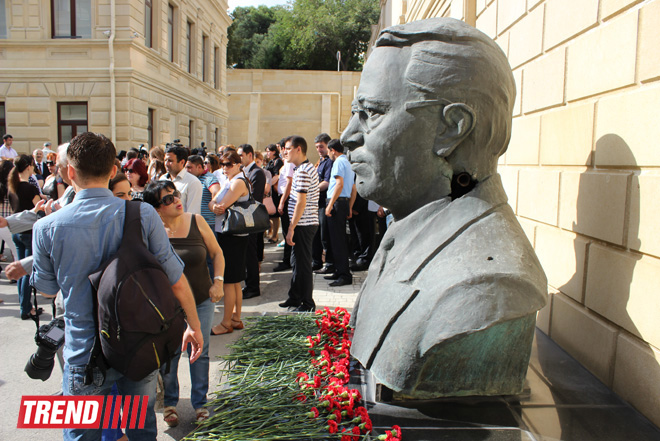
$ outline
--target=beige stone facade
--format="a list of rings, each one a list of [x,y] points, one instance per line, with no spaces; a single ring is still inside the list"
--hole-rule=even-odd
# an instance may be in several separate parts
[[[660,279],[660,154],[657,116],[660,100],[660,0],[641,1],[619,0],[383,0],[381,22],[373,35],[386,26],[437,16],[450,16],[470,22],[497,41],[509,58],[517,85],[512,138],[507,152],[501,159],[499,168],[511,203],[544,266],[550,285],[550,303],[539,315],[538,326],[604,382],[659,426],[660,420],[660,298],[657,284]]]
[[[105,134],[115,142],[118,151],[144,144],[163,144],[177,138],[184,144],[198,147],[202,141],[211,149],[227,140],[226,48],[229,19],[226,0],[84,0],[77,2],[89,6],[89,13],[76,11],[82,18],[71,29],[64,10],[59,16],[49,0],[0,0],[0,7],[4,7],[6,38],[0,39],[0,102],[5,108],[5,130],[13,135],[15,149],[20,152],[28,152],[48,141],[54,145],[68,140],[68,135],[84,129]],[[146,26],[151,15],[151,34]],[[78,119],[73,129],[69,120]],[[55,39],[57,32],[66,36]]]
[[[313,147],[314,136],[326,131],[332,138],[338,138],[348,123],[351,115],[351,103],[360,78],[360,72],[304,71],[235,69],[228,70],[227,85],[230,94],[229,107],[228,142],[237,146],[244,143],[249,143],[258,150],[264,150],[268,144],[275,143],[285,136],[296,134],[304,137],[308,143],[310,159],[316,160],[318,155]]]

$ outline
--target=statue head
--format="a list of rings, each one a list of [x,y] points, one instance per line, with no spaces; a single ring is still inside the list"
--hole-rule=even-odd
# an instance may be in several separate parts
[[[475,184],[496,172],[498,157],[504,153],[510,138],[512,109],[515,96],[515,84],[506,56],[495,42],[478,30],[458,20],[446,18],[437,18],[391,27],[382,31],[364,68],[352,110],[353,115],[341,138],[342,143],[350,150],[349,158],[357,175],[356,186],[361,195],[391,209],[396,217],[402,217],[431,201],[450,196],[452,179],[460,174]]]

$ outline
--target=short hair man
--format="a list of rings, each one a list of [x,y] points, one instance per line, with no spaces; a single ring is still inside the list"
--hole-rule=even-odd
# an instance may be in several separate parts
[[[65,362],[62,385],[65,395],[108,395],[115,381],[122,395],[149,395],[149,405],[144,429],[127,429],[129,438],[155,439],[157,430],[153,407],[155,403],[157,370],[138,382],[131,381],[112,368],[107,371],[104,382],[98,367],[93,369],[93,384],[85,385],[85,371],[97,333],[92,287],[87,277],[118,250],[122,239],[125,214],[125,201],[113,196],[108,187],[108,180],[116,174],[114,144],[103,135],[85,132],[72,139],[67,151],[69,163],[67,172],[77,193],[75,201],[34,224],[34,266],[31,281],[38,291],[51,295],[61,290],[64,304],[65,340],[63,353]],[[148,248],[158,260],[171,281],[174,294],[185,311],[189,325],[182,342],[193,344],[192,361],[200,355],[203,341],[193,296],[183,272],[183,264],[172,248],[159,217],[153,208],[147,204],[141,204],[142,235]],[[65,438],[86,441],[100,439],[101,429],[65,429]]]
[[[3,144],[0,148],[0,159],[5,160],[12,160],[18,155],[16,151],[12,148],[13,140],[13,136],[10,134],[4,134],[3,137]]]
[[[260,286],[259,263],[263,258],[263,252],[264,246],[262,233],[251,233],[249,237],[246,255],[246,275],[245,286],[243,289],[243,298],[248,299],[260,296]],[[237,151],[241,159],[243,166],[243,171],[250,182],[250,190],[255,200],[259,202],[263,202],[266,183],[266,175],[262,169],[256,165],[254,148],[249,144],[241,144]]]
[[[319,227],[314,239],[312,256],[313,270],[320,274],[333,274],[335,269],[332,249],[325,210],[328,190],[333,162],[328,153],[328,144],[331,140],[330,136],[326,133],[321,133],[315,137],[315,146],[319,156],[319,161],[317,164],[317,171],[319,178]],[[325,266],[324,268],[323,255],[325,250]]]
[[[201,204],[203,187],[199,179],[186,171],[185,167],[189,154],[186,148],[177,146],[173,146],[166,150],[164,163],[167,173],[161,176],[160,180],[171,180],[181,195],[180,198],[185,212],[197,214],[201,214]]]
[[[192,155],[187,158],[186,171],[199,179],[202,185],[201,214],[210,226],[212,231],[215,231],[215,221],[216,215],[210,211],[208,204],[215,196],[220,189],[220,185],[215,175],[207,172],[204,166],[204,159],[198,155]]]
[[[537,258],[509,206],[497,171],[497,159],[506,149],[511,133],[511,114],[516,91],[510,67],[500,48],[483,33],[456,19],[439,18],[390,27],[382,31],[363,70],[350,121],[341,139],[348,148],[359,194],[389,208],[395,219],[382,240],[354,308],[353,320],[356,328],[351,352],[383,384],[406,395],[421,398],[462,395],[503,395],[521,392],[535,328],[535,312],[546,304],[547,282]]]
[[[352,276],[350,272],[348,250],[346,236],[346,222],[349,217],[351,206],[350,201],[354,184],[354,174],[344,152],[344,148],[339,139],[334,139],[328,144],[329,154],[333,162],[328,190],[328,199],[325,210],[325,215],[327,219],[335,268],[335,273],[324,277],[329,280],[335,280],[329,285],[334,287],[352,284]]]
[[[318,176],[314,167],[307,159],[307,142],[300,136],[291,136],[285,143],[289,161],[295,165],[289,204],[289,213],[290,223],[286,237],[287,243],[292,247],[291,262],[293,273],[286,306],[290,306],[289,310],[299,312],[309,312],[314,310],[316,306],[313,299],[313,278],[311,254],[312,250],[312,240],[318,228],[318,197],[319,193]]]

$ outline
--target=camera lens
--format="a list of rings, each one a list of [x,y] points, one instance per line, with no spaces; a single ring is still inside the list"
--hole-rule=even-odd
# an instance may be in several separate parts
[[[54,359],[56,352],[48,348],[42,346],[38,346],[37,351],[31,356],[24,369],[28,376],[33,379],[39,379],[45,382],[50,376],[54,366]]]

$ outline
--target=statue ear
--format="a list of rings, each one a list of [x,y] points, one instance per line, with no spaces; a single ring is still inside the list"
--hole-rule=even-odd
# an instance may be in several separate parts
[[[442,113],[442,122],[439,126],[434,145],[434,152],[439,156],[445,158],[449,156],[455,149],[471,132],[475,126],[476,116],[473,110],[465,104],[461,103],[454,103],[444,107]]]

